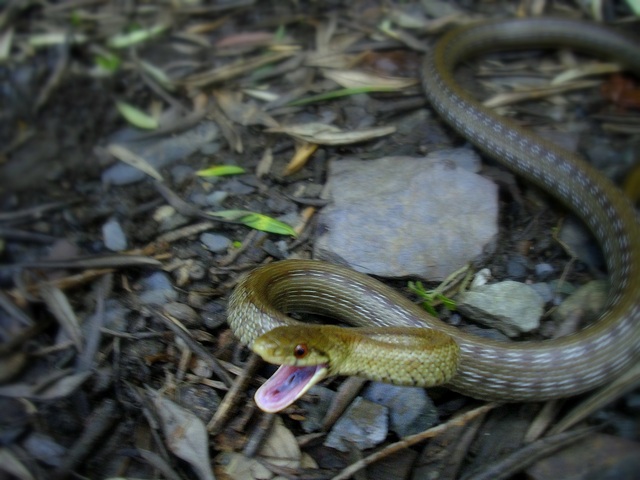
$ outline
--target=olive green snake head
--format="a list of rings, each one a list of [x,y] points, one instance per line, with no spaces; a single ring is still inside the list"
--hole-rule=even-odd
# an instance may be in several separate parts
[[[265,412],[277,412],[291,404],[308,391],[311,387],[329,376],[337,374],[358,376],[373,380],[400,385],[434,386],[443,384],[450,380],[457,371],[459,356],[459,347],[450,336],[432,329],[404,327],[367,327],[346,329],[331,325],[291,325],[277,327],[257,338],[250,348],[266,361],[281,366],[272,377],[259,388],[255,395],[256,404]]]

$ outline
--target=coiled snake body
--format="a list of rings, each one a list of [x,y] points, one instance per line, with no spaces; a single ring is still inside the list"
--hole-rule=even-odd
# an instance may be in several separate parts
[[[364,275],[324,262],[290,260],[261,267],[241,280],[229,301],[229,324],[237,336],[269,361],[285,364],[255,396],[260,406],[269,412],[283,408],[328,374],[357,374],[401,384],[428,385],[445,381],[452,389],[476,398],[503,401],[534,401],[571,396],[600,386],[630,366],[640,355],[640,230],[634,209],[613,184],[574,154],[553,145],[481,106],[455,83],[452,73],[456,64],[478,53],[495,50],[567,46],[616,60],[640,76],[640,48],[637,42],[597,24],[561,19],[530,19],[493,22],[458,29],[444,36],[426,59],[423,70],[423,87],[432,106],[453,128],[484,152],[562,201],[588,225],[603,249],[611,281],[608,305],[597,322],[572,336],[538,342],[496,342],[466,334],[431,317],[395,291]],[[283,312],[294,310],[321,313],[358,325],[426,327],[437,332],[430,340],[436,351],[424,360],[422,349],[401,335],[396,340],[393,328],[389,337],[371,340],[347,338],[347,343],[364,345],[365,355],[350,362],[350,347],[330,338],[333,333],[299,326]],[[402,364],[424,369],[426,380],[394,370]],[[256,338],[280,326],[295,323],[294,329],[278,329],[256,343]],[[373,337],[384,334],[372,329]]]

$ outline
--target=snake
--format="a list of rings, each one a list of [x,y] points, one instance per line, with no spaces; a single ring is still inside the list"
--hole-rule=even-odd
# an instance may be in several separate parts
[[[610,283],[606,304],[598,319],[576,333],[564,337],[535,341],[496,341],[467,333],[430,315],[399,292],[369,276],[346,267],[317,260],[282,260],[263,265],[245,275],[235,287],[228,301],[228,323],[236,336],[268,362],[282,366],[257,390],[254,398],[261,409],[273,412],[284,409],[329,375],[355,375],[400,385],[428,386],[440,385],[476,399],[503,402],[530,402],[569,397],[603,386],[630,367],[640,357],[640,230],[636,209],[618,188],[577,154],[560,147],[488,109],[466,92],[453,78],[456,66],[472,57],[489,52],[518,49],[556,49],[562,46],[616,61],[632,73],[640,76],[640,50],[638,41],[602,24],[581,20],[542,17],[491,21],[456,28],[445,34],[425,56],[421,74],[424,91],[431,106],[445,122],[482,152],[557,199],[585,222],[603,251]],[[352,326],[306,324],[292,318],[290,312],[321,314]]]

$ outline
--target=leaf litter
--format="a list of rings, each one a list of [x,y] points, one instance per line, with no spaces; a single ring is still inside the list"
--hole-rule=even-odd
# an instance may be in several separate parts
[[[294,255],[307,256],[313,233],[313,207],[305,207],[305,201],[319,200],[324,161],[345,154],[382,156],[410,144],[414,154],[426,147],[405,133],[425,130],[424,124],[406,126],[403,108],[422,108],[423,100],[417,83],[420,55],[444,28],[486,16],[486,12],[455,9],[447,2],[433,2],[427,15],[419,2],[387,7],[348,5],[329,7],[240,1],[167,5],[156,1],[126,9],[115,3],[75,2],[47,5],[7,4],[0,15],[0,57],[10,79],[3,94],[3,149],[0,158],[0,226],[3,290],[0,324],[1,403],[7,412],[18,409],[10,429],[3,427],[0,470],[24,479],[66,476],[149,478],[161,470],[166,478],[259,478],[335,476],[344,479],[365,468],[374,477],[377,461],[395,461],[391,454],[439,434],[461,430],[442,450],[430,450],[431,467],[450,476],[498,456],[477,454],[488,437],[509,437],[508,451],[516,456],[523,439],[510,436],[539,410],[530,406],[503,406],[494,417],[489,406],[474,408],[458,397],[435,396],[444,424],[415,438],[386,439],[378,452],[338,452],[321,445],[327,432],[302,433],[299,424],[308,412],[297,406],[265,423],[249,395],[259,382],[241,377],[246,354],[224,325],[224,301],[238,274],[259,263]],[[514,110],[533,99],[547,98],[559,105],[559,95],[591,89],[600,74],[616,71],[610,64],[577,62],[572,69],[561,63],[554,74],[519,64],[510,85],[491,101]],[[170,328],[157,309],[140,303],[153,271],[180,293],[179,301],[198,312],[198,318]],[[181,401],[180,386],[204,385],[234,399],[212,432],[206,430],[217,411],[204,420]],[[585,422],[584,416],[631,388],[637,378],[631,377],[591,400],[596,406],[576,404],[561,427]],[[122,254],[104,254],[101,224],[116,216],[134,248]],[[145,173],[134,184],[100,182],[100,171],[123,161]],[[228,236],[235,248],[226,255],[204,251],[197,235],[211,231]],[[631,115],[613,110],[607,120],[620,131],[638,131]],[[57,461],[27,460],[26,450],[55,444]],[[64,260],[47,256],[59,239],[75,245],[80,251]],[[635,86],[609,93],[623,109],[633,109]],[[216,133],[182,137],[204,121],[216,122]],[[528,468],[512,455],[497,462],[510,472]],[[227,372],[220,377],[200,361],[212,355]],[[553,422],[560,408],[552,406],[540,411],[543,426]],[[532,89],[521,88],[525,76],[548,78]],[[634,423],[607,412],[618,431]],[[503,73],[483,75],[483,85],[495,86]],[[526,454],[532,459],[548,446],[534,442]],[[451,458],[451,444],[475,453]],[[226,165],[211,177],[201,177],[210,165]],[[155,163],[174,149],[179,153],[167,163]],[[397,462],[389,471],[402,478],[405,474]],[[152,408],[131,387],[147,392]],[[299,226],[278,219],[304,217]],[[478,428],[478,444],[466,442]],[[609,451],[608,463],[624,459]],[[109,287],[96,286],[111,274]],[[131,105],[148,105],[150,114]],[[638,453],[633,441],[624,449]],[[198,390],[205,406],[207,391]],[[553,476],[568,476],[561,468]]]

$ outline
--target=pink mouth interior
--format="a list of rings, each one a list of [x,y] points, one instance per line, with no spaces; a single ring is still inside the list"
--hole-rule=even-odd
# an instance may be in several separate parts
[[[264,411],[269,412],[276,412],[283,409],[291,404],[307,391],[311,386],[309,383],[323,366],[319,365],[306,367],[301,367],[282,365],[278,369],[257,391],[254,397],[257,405]]]

